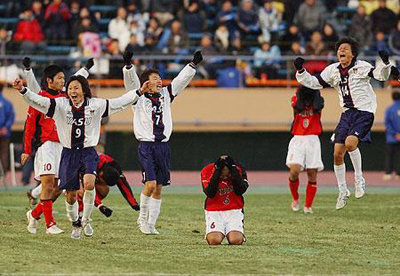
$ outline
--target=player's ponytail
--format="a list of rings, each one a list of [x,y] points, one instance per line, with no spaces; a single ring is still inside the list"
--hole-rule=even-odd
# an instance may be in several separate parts
[[[66,86],[67,92],[69,86],[72,81],[77,81],[81,84],[84,97],[87,98],[92,98],[92,94],[90,88],[90,86],[87,80],[87,79],[80,75],[74,75],[69,78],[69,79]]]

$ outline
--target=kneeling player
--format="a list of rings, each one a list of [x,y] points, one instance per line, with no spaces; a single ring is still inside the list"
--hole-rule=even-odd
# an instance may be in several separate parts
[[[320,91],[301,86],[292,98],[292,105],[294,112],[294,120],[292,124],[291,132],[294,136],[290,141],[287,155],[286,164],[290,169],[289,184],[292,197],[292,210],[296,212],[299,211],[299,195],[298,191],[299,183],[299,174],[301,170],[306,170],[308,177],[308,183],[306,191],[306,197],[304,213],[313,213],[312,209],[312,205],[317,189],[317,172],[323,170],[323,165],[321,157],[321,147],[318,135],[322,134],[321,117],[321,111],[324,106],[324,100],[320,95]]]
[[[243,195],[248,187],[247,175],[243,167],[239,165],[229,156],[224,155],[218,158],[215,163],[212,163],[203,168],[201,172],[201,179],[204,192],[207,196],[205,203],[206,231],[206,239],[209,245],[220,245],[226,236],[229,244],[236,245],[240,245],[245,241],[243,221],[244,219],[244,211],[243,213],[244,202]]]

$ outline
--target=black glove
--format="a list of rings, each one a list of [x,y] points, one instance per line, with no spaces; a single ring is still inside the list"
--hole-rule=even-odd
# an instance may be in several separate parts
[[[100,205],[102,206],[99,206],[99,211],[107,217],[110,217],[112,214],[113,210],[108,207],[104,205]]]
[[[133,210],[140,211],[140,206],[138,205],[136,205],[131,208],[135,209]]]
[[[389,62],[389,53],[386,51],[379,51],[379,55],[383,62],[383,63],[388,64]]]
[[[399,79],[400,75],[400,73],[398,69],[396,68],[398,67],[392,66],[391,69],[391,76],[392,76],[397,79]]]
[[[24,57],[22,61],[23,66],[24,64],[25,69],[30,69],[30,67],[31,61],[29,57]]]
[[[132,63],[133,52],[126,50],[125,52],[124,50],[123,57],[124,61],[127,66],[131,65]]]
[[[220,170],[226,165],[225,160],[220,157],[214,162],[214,166],[216,170]]]
[[[305,61],[303,58],[299,57],[297,57],[294,61],[294,65],[297,70],[299,71],[303,69],[303,65]]]
[[[194,56],[192,60],[192,63],[194,63],[194,65],[198,65],[203,59],[203,57],[201,51],[196,51],[194,54]]]
[[[94,66],[94,58],[91,58],[87,60],[85,67],[88,71],[89,70]]]

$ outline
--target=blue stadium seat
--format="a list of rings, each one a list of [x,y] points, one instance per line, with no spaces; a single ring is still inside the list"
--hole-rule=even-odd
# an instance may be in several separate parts
[[[356,8],[352,8],[345,6],[337,6],[336,9],[337,12],[340,13],[356,13]]]
[[[196,39],[200,40],[203,36],[203,33],[188,33],[188,38],[191,39]]]
[[[109,18],[101,18],[99,21],[99,25],[107,25],[107,27],[110,22],[112,20]]]
[[[74,46],[56,45],[49,45],[51,46],[46,46],[45,50],[53,54],[59,54],[57,55],[66,54],[70,54],[71,51],[75,48]]]
[[[91,6],[90,7],[90,11],[93,12],[99,12],[103,13],[110,12],[115,12],[117,10],[117,6],[111,5],[93,5]]]
[[[19,20],[19,18],[17,17],[1,18],[0,16],[0,24],[17,24]]]

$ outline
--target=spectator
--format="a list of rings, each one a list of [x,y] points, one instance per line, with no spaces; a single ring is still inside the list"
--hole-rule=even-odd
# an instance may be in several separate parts
[[[264,5],[259,10],[258,17],[259,15],[259,20],[262,32],[262,35],[265,42],[270,42],[271,40],[271,32],[277,31],[282,19],[282,14],[277,11],[273,6],[272,8],[272,0],[264,0]]]
[[[295,41],[291,43],[290,51],[286,54],[296,56],[303,55],[305,54],[305,50],[298,41]]]
[[[305,0],[282,0],[282,1],[284,5],[284,9],[283,20],[285,20],[289,25],[293,23],[294,18],[300,6],[304,1]]]
[[[282,47],[281,47],[284,52],[286,52],[290,51],[290,48],[293,42],[298,41],[300,42],[302,40],[301,37],[299,30],[299,29],[296,25],[292,24],[286,30],[286,32],[282,39]]]
[[[4,55],[9,52],[10,48],[11,47],[10,42],[12,38],[12,32],[10,31],[8,31],[4,28],[0,28],[0,54],[3,55]]]
[[[178,3],[179,5],[179,1],[173,0],[151,0],[152,13],[159,21],[162,26],[163,26],[174,18],[174,14],[176,14],[177,8]]]
[[[8,100],[3,97],[3,84],[0,85],[0,159],[5,175],[9,169],[9,148],[11,132],[11,127],[14,122],[15,115],[12,103]]]
[[[229,44],[229,40],[230,34],[229,36],[229,31],[225,24],[221,23],[217,29],[215,33],[215,42],[216,46],[220,52],[225,52],[228,50]]]
[[[366,13],[366,8],[362,5],[360,5],[357,9],[356,15],[355,13],[352,18],[352,23],[350,27],[350,35],[356,39],[359,43],[361,47],[367,46],[371,43],[372,35],[371,31],[372,27],[372,24],[370,18]]]
[[[129,25],[127,19],[127,12],[125,8],[120,6],[117,10],[117,17],[111,20],[108,27],[108,33],[109,37],[113,39],[117,39],[119,43],[120,44],[126,34],[129,33]],[[125,48],[119,48],[122,50]],[[114,41],[113,44],[115,44]]]
[[[109,64],[109,75],[108,77],[112,79],[122,79],[123,77],[122,71],[121,68],[123,67],[123,63],[121,62],[120,58],[116,59],[110,59]],[[120,57],[121,53],[119,43],[117,39],[112,39],[108,45],[107,50],[111,57]]]
[[[239,35],[235,35],[232,41],[228,50],[233,55],[245,55],[249,54],[249,50],[242,45],[242,41]]]
[[[19,42],[20,44],[20,48],[21,52],[25,54],[34,52],[33,51],[41,49],[44,45],[43,40],[43,35],[41,27],[37,20],[33,16],[32,10],[29,8],[25,10],[24,9],[21,19],[18,24],[16,33],[14,35],[14,41]]]
[[[86,17],[81,20],[81,25],[77,28],[79,43],[82,52],[82,56],[87,57],[100,57],[101,53],[102,53],[101,49],[101,45],[100,36],[96,27],[96,25],[92,24],[90,17]]]
[[[267,75],[270,79],[276,78],[277,74],[277,69],[279,65],[279,60],[281,53],[279,47],[276,45],[271,46],[268,42],[261,43],[261,47],[256,50],[254,54],[254,65],[256,72],[256,77],[260,77],[262,73]]]
[[[43,31],[45,25],[44,14],[43,5],[41,1],[37,0],[36,0],[32,2],[32,10],[33,16],[39,23]]]
[[[375,34],[377,31],[381,31],[386,35],[390,34],[391,31],[396,28],[397,21],[397,17],[395,13],[386,6],[386,0],[379,0],[379,8],[376,10],[371,14],[372,24],[372,30]]]
[[[215,78],[217,77],[216,70],[213,65],[214,61],[213,59],[208,59],[210,60],[204,61],[199,65],[198,66],[198,70],[201,75],[205,78],[207,79],[211,78]],[[203,55],[213,55],[217,54],[217,52],[213,45],[212,35],[206,34],[202,37],[200,44],[200,47]]]
[[[146,29],[146,24],[148,21],[148,16],[142,16],[142,14],[138,8],[138,7],[135,1],[131,1],[128,3],[127,10],[127,18],[128,22],[130,22],[135,21],[138,26],[139,29],[144,30]]]
[[[365,7],[365,12],[367,15],[371,15],[373,12],[379,8],[379,4],[377,0],[361,0],[360,3],[360,7],[361,5]]]
[[[393,31],[392,32],[389,38],[389,45],[391,52],[395,53],[396,55],[400,55],[400,20],[398,20],[397,23],[397,28]]]
[[[330,53],[334,53],[335,51],[335,45],[336,43],[339,39],[334,28],[332,24],[326,23],[325,23],[323,27],[323,40],[326,45],[327,49]]]
[[[76,41],[80,31],[81,33],[80,28],[82,28],[82,22],[85,18],[90,20],[91,27],[89,31],[98,33],[99,31],[99,25],[97,20],[95,16],[91,13],[87,7],[82,7],[82,9],[80,9],[79,16],[79,20],[77,21],[71,22],[72,26],[72,36]]]
[[[188,33],[202,33],[206,28],[206,17],[204,11],[200,11],[198,3],[194,1],[191,1],[190,5],[185,10],[183,17],[183,22],[185,29]]]
[[[145,29],[141,29],[136,21],[132,20],[129,25],[130,26],[128,32],[121,34],[119,42],[120,50],[122,53],[130,42],[131,38],[131,35],[135,35],[136,37],[137,42],[141,47],[144,46],[144,33]]]
[[[157,43],[154,38],[154,37],[150,35],[146,35],[145,38],[145,46],[143,48],[143,53],[148,53],[146,54],[152,53],[157,51]]]
[[[126,51],[129,51],[135,54],[140,54],[142,51],[143,50],[142,46],[139,45],[137,38],[135,34],[131,34],[129,43],[126,48]]]
[[[72,18],[67,4],[63,3],[63,0],[53,0],[51,4],[46,7],[45,14],[45,20],[46,24],[45,33],[46,38],[51,41],[57,41],[57,43],[60,43],[60,40],[66,40],[69,36],[69,19]]]
[[[319,56],[326,55],[328,52],[328,50],[324,42],[323,42],[321,33],[319,31],[315,31],[312,33],[311,40],[311,41],[307,43],[306,48],[306,55],[312,55]]]
[[[182,28],[181,24],[179,20],[174,20],[171,25],[171,34],[169,38],[168,47],[168,52],[174,54],[178,54],[183,52],[186,51],[188,43],[188,39],[186,34],[182,29]]]
[[[242,39],[247,39],[245,38],[249,35],[257,35],[260,33],[260,29],[257,12],[256,11],[253,4],[253,0],[242,0],[242,4],[237,13],[236,18],[237,24],[241,33],[242,37]]]
[[[400,178],[400,92],[395,90],[392,94],[393,104],[388,107],[385,112],[386,141],[385,167],[385,174],[383,178],[385,180],[390,180],[392,176],[392,172],[396,172],[396,178]]]
[[[70,21],[71,27],[74,28],[79,25],[80,21],[81,21],[80,12],[81,8],[79,0],[73,0],[72,2],[71,0],[70,9],[71,16]]]
[[[159,43],[158,42],[163,32],[163,28],[160,25],[157,19],[157,18],[154,17],[150,19],[148,28],[147,29],[145,33],[145,36],[152,36],[155,43]]]
[[[225,24],[229,31],[230,37],[234,37],[233,36],[236,30],[236,15],[233,9],[231,1],[224,1],[222,4],[221,11],[218,13],[217,18],[217,23],[220,24]]]
[[[294,19],[294,23],[299,26],[300,31],[305,37],[309,37],[313,31],[321,29],[324,21],[322,9],[315,2],[315,0],[305,0],[304,4],[301,4],[297,13]]]
[[[385,39],[385,34],[381,31],[377,31],[379,32],[376,32],[374,41],[371,46],[370,49],[372,51],[376,53],[377,53],[380,51],[385,51],[389,52],[389,47]]]

